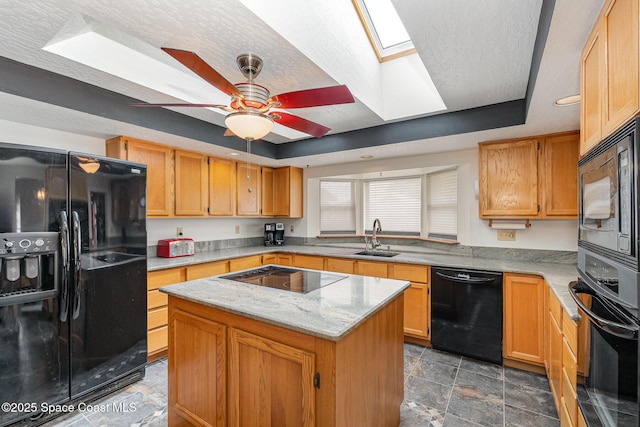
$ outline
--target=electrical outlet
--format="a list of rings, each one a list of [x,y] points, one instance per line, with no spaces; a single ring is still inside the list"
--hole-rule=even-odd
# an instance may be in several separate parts
[[[505,229],[503,230],[498,230],[497,233],[497,240],[500,241],[515,241],[515,239],[516,231],[514,230]]]
[[[177,227],[177,236],[183,236],[183,227]]]
[[[290,226],[290,232],[293,233],[295,229],[294,225],[292,223]]]
[[[235,228],[235,234],[240,234],[240,225],[236,225]]]

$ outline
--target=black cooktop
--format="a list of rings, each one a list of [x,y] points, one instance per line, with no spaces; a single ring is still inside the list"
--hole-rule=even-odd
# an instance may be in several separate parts
[[[273,265],[269,265],[236,273],[220,276],[220,278],[258,285],[300,293],[307,293],[345,278],[348,276],[317,271],[289,268]]]

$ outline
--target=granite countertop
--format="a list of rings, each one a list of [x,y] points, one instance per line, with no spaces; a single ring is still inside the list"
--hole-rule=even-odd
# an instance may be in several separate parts
[[[578,275],[576,265],[571,264],[512,260],[505,259],[483,258],[449,254],[426,249],[422,251],[413,249],[409,252],[403,252],[392,246],[392,250],[401,254],[390,258],[371,256],[354,255],[359,251],[363,251],[362,247],[299,245],[287,245],[289,246],[271,247],[256,246],[198,253],[194,256],[178,258],[166,258],[148,257],[148,270],[150,271],[245,256],[275,252],[287,252],[322,256],[339,257],[387,262],[419,264],[434,266],[475,269],[538,275],[544,277],[566,311],[573,320],[580,320],[577,306],[569,294],[568,283],[577,280]]]
[[[333,273],[331,275],[345,276],[339,280],[314,291],[304,294],[212,277],[161,287],[159,291],[208,306],[332,341],[338,341],[378,310],[403,292],[411,284],[406,281]]]

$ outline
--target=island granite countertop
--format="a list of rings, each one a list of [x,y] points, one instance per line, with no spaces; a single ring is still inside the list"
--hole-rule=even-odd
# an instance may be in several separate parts
[[[580,320],[577,306],[569,294],[568,283],[577,280],[578,275],[576,265],[572,264],[542,262],[476,257],[438,253],[428,251],[402,252],[398,255],[390,258],[356,255],[363,248],[307,245],[287,245],[289,246],[271,247],[255,246],[197,253],[193,256],[176,258],[166,258],[148,257],[148,271],[196,264],[239,257],[275,252],[294,253],[322,256],[368,260],[374,260],[382,262],[403,263],[446,267],[474,269],[537,275],[544,277],[566,311],[573,320]]]
[[[411,284],[406,281],[327,272],[328,274],[343,276],[340,280],[305,294],[224,279],[215,276],[161,287],[160,291],[164,293],[228,312],[332,341],[338,341],[349,333],[381,308],[401,294]]]

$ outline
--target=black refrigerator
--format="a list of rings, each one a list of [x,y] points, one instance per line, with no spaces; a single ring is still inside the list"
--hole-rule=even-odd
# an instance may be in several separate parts
[[[143,378],[147,359],[146,272],[146,166],[92,155],[11,144],[0,143],[0,402],[5,403],[0,413],[0,426],[17,425],[38,425],[56,416],[48,411],[57,405],[87,402]]]

